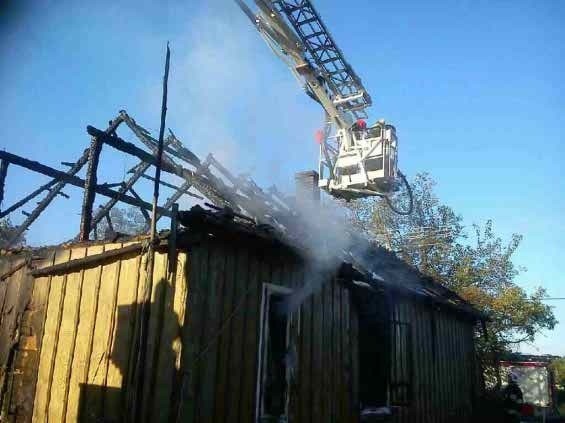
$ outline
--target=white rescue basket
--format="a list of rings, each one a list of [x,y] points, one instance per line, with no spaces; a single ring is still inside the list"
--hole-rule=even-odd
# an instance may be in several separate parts
[[[397,189],[397,140],[395,127],[381,120],[371,127],[360,129],[355,125],[348,130],[338,130],[336,136],[340,151],[336,157],[330,177],[326,179],[320,179],[319,186],[333,195],[348,199],[363,197],[370,195],[387,195]],[[320,157],[321,162],[325,157]]]

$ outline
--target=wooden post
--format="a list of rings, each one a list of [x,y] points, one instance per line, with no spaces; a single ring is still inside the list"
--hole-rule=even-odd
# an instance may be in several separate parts
[[[143,201],[139,195],[133,190],[133,186],[141,177],[145,177],[144,172],[150,167],[151,163],[142,161],[132,170],[133,175],[126,181],[121,183],[121,188],[117,191],[121,194],[125,194],[129,189],[134,198]],[[111,198],[105,205],[100,208],[92,219],[90,226],[93,227],[97,225],[110,211],[119,200],[119,198]],[[144,208],[140,208],[141,211],[149,227],[150,223],[150,216]],[[103,137],[101,141],[104,141]],[[164,208],[168,210],[168,207]]]
[[[165,123],[166,119],[167,103],[167,88],[170,59],[170,50],[167,42],[165,70],[163,81],[163,92],[161,114],[161,121],[159,134],[155,175],[153,202],[152,219],[150,231],[150,236],[153,243],[156,237],[157,207],[159,194],[159,185],[161,173],[161,165],[163,156]]]
[[[100,154],[102,149],[103,139],[97,136],[92,138],[88,156],[88,167],[85,181],[83,202],[81,218],[79,241],[88,241],[92,226],[92,210],[95,198],[97,185],[97,172]],[[119,125],[124,121],[120,114],[117,118],[110,122],[109,126],[104,134],[110,135],[114,134]]]
[[[95,188],[97,184],[97,174],[99,159],[103,144],[102,140],[97,137],[93,137],[90,145],[88,161],[88,166],[85,181],[85,187],[81,217],[79,240],[82,241],[87,241],[91,232],[92,212],[94,202],[96,193]]]
[[[136,172],[125,182],[122,185],[118,191],[119,194],[122,195],[129,191],[132,193],[133,197],[141,201],[143,200],[136,194],[132,191],[132,188],[135,183],[140,177],[140,176],[150,165],[146,163],[141,163]],[[95,215],[91,219],[89,226],[91,228],[99,223],[104,217],[108,215],[111,209],[120,201],[120,197],[115,197],[117,198],[112,198],[105,204],[98,209]],[[79,235],[79,240],[82,236],[82,225],[81,227],[81,232]],[[147,213],[145,209],[142,209],[142,213]],[[85,196],[86,198],[86,191]],[[84,214],[84,207],[83,212]]]
[[[1,208],[4,196],[5,179],[6,179],[9,162],[5,160],[0,160],[0,208]]]
[[[154,186],[152,215],[150,229],[150,241],[147,260],[147,276],[144,285],[141,309],[141,323],[139,343],[139,349],[135,369],[135,373],[134,396],[131,409],[133,413],[132,421],[136,421],[145,422],[151,414],[151,404],[152,398],[143,398],[144,389],[150,375],[144,375],[144,370],[148,347],[147,343],[148,337],[151,295],[153,287],[155,244],[157,240],[156,230],[156,226],[158,215],[158,202],[164,143],[163,141],[165,125],[167,105],[167,88],[170,59],[170,50],[167,42],[165,69],[163,80],[163,91],[160,128],[157,152],[155,163],[156,168]]]

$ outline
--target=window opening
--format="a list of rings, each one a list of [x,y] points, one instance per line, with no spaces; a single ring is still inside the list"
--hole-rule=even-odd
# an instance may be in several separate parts
[[[261,325],[257,398],[257,422],[286,422],[288,417],[289,381],[294,361],[291,357],[293,349],[291,347],[291,328],[292,316],[285,312],[284,305],[286,297],[291,293],[289,289],[269,284],[264,284],[261,312]]]

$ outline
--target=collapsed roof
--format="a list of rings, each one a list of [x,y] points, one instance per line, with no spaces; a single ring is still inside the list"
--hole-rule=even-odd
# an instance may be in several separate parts
[[[396,290],[435,303],[443,305],[476,317],[482,316],[477,310],[454,293],[407,264],[394,254],[352,230],[349,226],[321,209],[319,204],[310,204],[305,208],[273,187],[263,191],[248,175],[235,175],[210,154],[203,160],[190,150],[170,131],[164,142],[164,154],[160,165],[162,171],[179,177],[183,181],[180,186],[162,183],[175,191],[158,209],[158,216],[171,216],[171,207],[184,195],[195,197],[213,210],[206,210],[199,206],[179,214],[180,222],[191,229],[205,228],[225,233],[231,231],[282,246],[316,265],[347,269],[350,277],[358,282],[357,288]],[[8,164],[13,164],[50,176],[52,180],[0,213],[0,218],[16,210],[43,192],[48,192],[17,230],[17,235],[21,235],[62,190],[66,183],[84,188],[84,195],[79,236],[75,240],[88,241],[91,232],[102,219],[109,219],[109,211],[120,201],[140,208],[147,220],[151,205],[136,193],[133,186],[142,178],[153,179],[145,173],[149,168],[157,165],[156,156],[158,141],[122,109],[104,131],[88,125],[87,132],[92,138],[90,147],[64,172],[4,151],[0,151],[0,202],[3,195],[4,185]],[[140,162],[130,170],[128,179],[117,183],[98,183],[97,169],[100,152],[103,145],[136,157]],[[141,148],[117,136],[117,129],[124,122],[145,148]],[[96,194],[108,197],[108,201],[93,213],[94,198]],[[85,180],[75,176],[87,164]]]

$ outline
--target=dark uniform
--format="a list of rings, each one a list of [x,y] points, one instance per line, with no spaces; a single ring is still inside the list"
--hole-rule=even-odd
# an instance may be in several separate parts
[[[523,394],[521,390],[516,381],[510,380],[508,384],[505,388],[503,392],[504,401],[505,417],[505,422],[510,423],[520,423],[521,408],[523,403]]]

